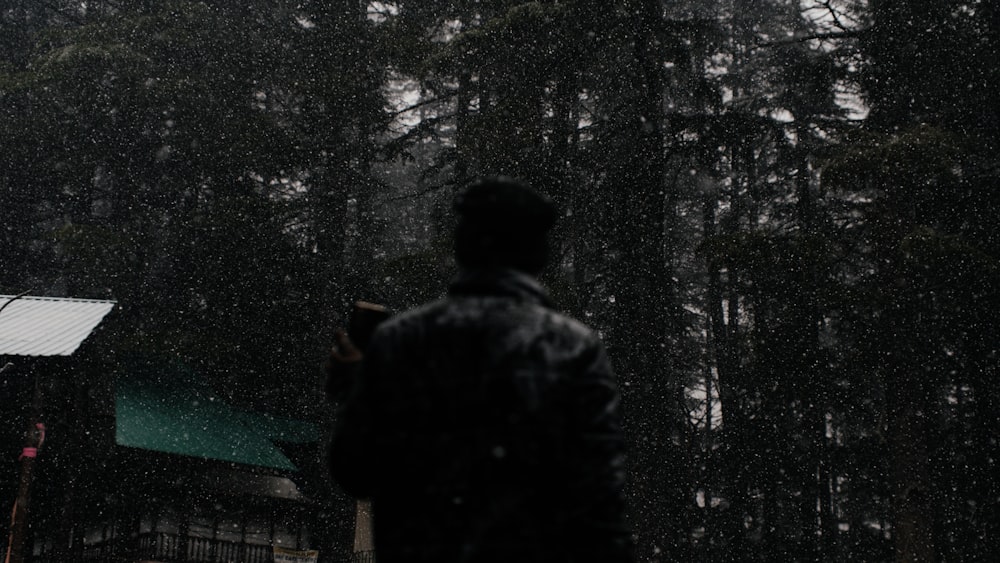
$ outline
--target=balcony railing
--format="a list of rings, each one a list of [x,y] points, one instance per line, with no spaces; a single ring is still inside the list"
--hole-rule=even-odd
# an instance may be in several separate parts
[[[356,552],[348,559],[349,563],[376,563],[374,551],[366,551],[362,552]]]
[[[270,545],[251,544],[206,538],[187,537],[163,533],[148,533],[129,538],[119,538],[84,546],[82,552],[72,558],[76,561],[91,563],[132,563],[145,560],[169,563],[273,563],[273,551]],[[320,563],[375,563],[374,552],[361,552],[339,556],[320,553]],[[59,555],[51,553],[39,553],[30,560],[34,563],[65,563]]]

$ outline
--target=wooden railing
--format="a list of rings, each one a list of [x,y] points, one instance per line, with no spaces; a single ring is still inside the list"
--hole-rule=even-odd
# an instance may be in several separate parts
[[[272,548],[268,545],[258,545],[202,538],[186,537],[163,533],[147,533],[134,538],[120,538],[91,545],[84,546],[81,559],[86,562],[103,563],[116,563],[122,561],[151,560],[175,563],[273,563]]]
[[[273,555],[271,546],[182,536],[162,533],[141,534],[137,539],[136,555],[141,559],[186,563],[273,563]]]
[[[87,545],[71,556],[72,560],[87,563],[133,563],[145,560],[169,563],[274,563],[274,555],[270,545],[252,544],[202,538],[195,538],[157,532],[129,538],[117,538]],[[364,551],[348,555],[336,556],[325,553],[320,554],[319,563],[375,563],[375,552]],[[34,563],[65,563],[65,554],[43,552],[36,555],[30,560]]]
[[[88,563],[132,563],[143,560],[158,561],[166,563],[273,563],[273,551],[270,545],[251,544],[203,538],[186,537],[163,533],[149,533],[129,538],[118,538],[83,546],[82,551],[72,556],[72,560]],[[336,556],[320,553],[320,563],[375,563],[374,552],[364,552],[351,555]],[[31,561],[35,563],[65,563],[65,556],[44,552],[34,556]]]
[[[364,551],[362,552],[355,552],[351,557],[349,561],[351,563],[376,563],[374,551]]]

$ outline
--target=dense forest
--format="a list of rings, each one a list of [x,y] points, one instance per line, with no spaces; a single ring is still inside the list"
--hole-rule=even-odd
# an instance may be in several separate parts
[[[629,439],[631,520],[641,561],[988,561],[1000,551],[1000,322],[1000,116],[1000,5],[988,0],[392,0],[383,2],[321,0],[0,0],[0,292],[117,299],[120,308],[111,337],[118,354],[170,354],[206,374],[229,400],[322,421],[325,415],[317,365],[351,301],[361,298],[404,309],[441,294],[453,269],[448,238],[454,190],[479,174],[522,177],[559,203],[554,261],[542,278],[561,308],[598,329],[608,345],[623,393]]]

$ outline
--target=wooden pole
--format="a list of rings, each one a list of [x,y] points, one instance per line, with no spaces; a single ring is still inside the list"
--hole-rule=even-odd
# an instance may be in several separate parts
[[[356,506],[356,516],[354,546],[354,552],[374,552],[372,506],[370,500],[358,500]]]
[[[20,457],[21,465],[21,474],[18,491],[12,512],[11,523],[5,563],[24,563],[24,542],[26,535],[30,497],[30,490],[33,477],[33,471],[36,457],[44,441],[45,431],[45,425],[38,421],[38,413],[40,405],[40,388],[36,385],[34,406],[35,416],[33,416],[32,425],[26,433],[24,446]]]

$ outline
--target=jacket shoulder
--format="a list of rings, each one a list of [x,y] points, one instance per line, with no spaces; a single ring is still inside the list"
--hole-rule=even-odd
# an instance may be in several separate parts
[[[400,313],[382,323],[376,331],[376,338],[387,340],[417,336],[437,327],[459,328],[464,326],[475,327],[492,324],[500,331],[511,331],[528,340],[539,338],[554,345],[577,349],[603,346],[600,337],[593,329],[576,319],[542,304],[521,302],[504,298],[482,297],[447,297]]]

